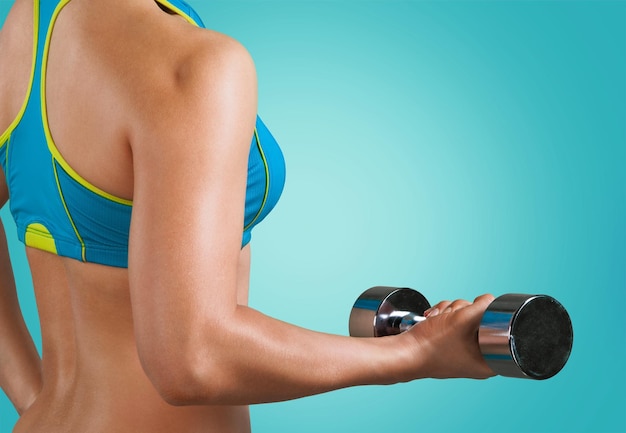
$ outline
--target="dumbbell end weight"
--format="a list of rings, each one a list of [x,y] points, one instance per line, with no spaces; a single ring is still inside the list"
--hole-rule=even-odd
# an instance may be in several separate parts
[[[563,306],[554,298],[544,295],[505,294],[495,299],[485,312],[480,325],[478,339],[481,351],[486,362],[496,374],[512,377],[527,378],[541,380],[550,378],[559,372],[568,360],[573,344],[573,329],[569,315]]]
[[[420,319],[426,309],[430,308],[430,304],[422,294],[412,289],[381,286],[376,286],[365,291],[356,301],[351,311],[349,322],[349,332],[352,337],[378,337],[397,334],[407,329]]]

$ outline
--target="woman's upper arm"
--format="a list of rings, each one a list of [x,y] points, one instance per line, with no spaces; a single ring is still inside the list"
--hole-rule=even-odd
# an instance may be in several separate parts
[[[207,47],[186,67],[173,88],[158,96],[161,103],[149,103],[131,136],[134,171],[134,195],[129,247],[129,274],[132,304],[138,348],[143,364],[166,359],[186,341],[189,332],[199,320],[206,322],[236,309],[237,268],[242,236],[248,154],[256,113],[256,81],[254,67],[246,51],[236,42],[226,39]],[[206,311],[212,311],[212,317],[207,317]]]

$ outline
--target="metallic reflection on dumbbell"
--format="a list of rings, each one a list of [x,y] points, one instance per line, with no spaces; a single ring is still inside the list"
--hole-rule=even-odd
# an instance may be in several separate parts
[[[562,305],[553,298],[545,295],[506,294],[497,298],[489,305],[482,318],[478,333],[478,344],[486,362],[496,374],[511,377],[537,379],[546,379],[555,375],[563,368],[569,357],[573,343],[573,331],[570,317]],[[360,337],[377,337],[398,334],[407,330],[425,319],[422,314],[431,306],[425,297],[413,289],[377,286],[367,290],[357,299],[350,314],[349,331],[351,336]]]

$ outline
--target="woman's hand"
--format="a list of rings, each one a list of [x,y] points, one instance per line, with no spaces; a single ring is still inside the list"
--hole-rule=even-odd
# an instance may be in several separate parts
[[[404,334],[410,342],[414,359],[419,360],[415,373],[417,377],[446,378],[463,377],[467,378],[484,379],[495,375],[483,359],[479,348],[477,336],[480,323],[484,312],[495,297],[489,295],[484,295],[475,299],[473,303],[464,300],[448,301],[440,302],[424,313],[427,319],[413,327]]]

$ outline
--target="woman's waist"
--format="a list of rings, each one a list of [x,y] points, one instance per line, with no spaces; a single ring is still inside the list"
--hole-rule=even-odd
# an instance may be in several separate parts
[[[190,433],[202,432],[239,433],[249,433],[249,415],[247,407],[211,406],[195,406],[181,407],[171,406],[163,400],[146,378],[130,378],[121,371],[116,378],[113,372],[102,376],[96,380],[88,375],[79,375],[71,381],[61,382],[57,380],[47,382],[45,376],[43,389],[33,404],[22,415],[15,427],[14,433],[80,433],[84,432],[149,433],[171,432]]]

